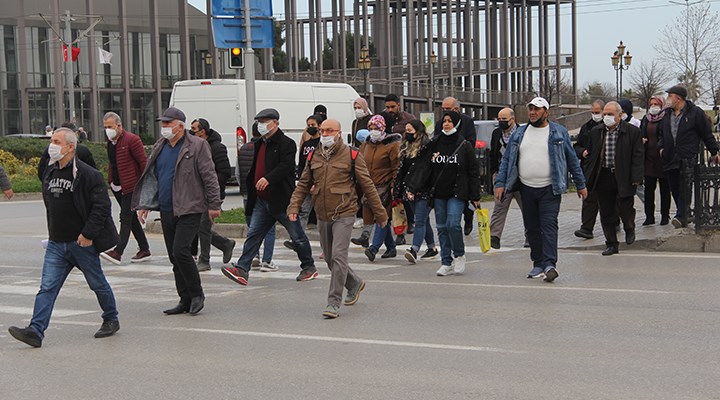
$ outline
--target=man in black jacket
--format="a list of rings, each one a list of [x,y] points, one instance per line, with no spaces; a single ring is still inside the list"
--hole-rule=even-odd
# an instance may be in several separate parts
[[[686,201],[681,192],[680,183],[680,167],[683,162],[690,166],[696,165],[701,138],[707,149],[713,156],[715,162],[719,163],[718,153],[720,147],[712,134],[711,124],[703,110],[687,99],[687,89],[679,84],[667,90],[667,104],[670,109],[665,114],[659,125],[658,140],[658,147],[663,163],[663,168],[667,174],[671,192],[676,204],[677,211],[675,216],[671,222],[676,229],[687,224],[685,212]]]
[[[210,146],[211,152],[220,189],[220,196],[221,200],[225,198],[225,189],[227,181],[232,175],[232,171],[227,154],[227,147],[222,143],[222,139],[219,133],[211,129],[208,121],[202,118],[193,121],[191,125],[191,129],[195,136],[199,137],[206,140]],[[212,222],[207,213],[203,213],[201,217],[198,233],[198,237],[200,246],[200,251],[197,265],[198,271],[207,271],[211,269],[210,260],[210,244],[223,252],[223,264],[230,262],[236,242],[217,233],[212,228]]]
[[[576,142],[573,146],[579,158],[585,175],[587,176],[588,172],[587,167],[588,155],[587,148],[590,141],[589,134],[592,129],[599,125],[603,125],[603,109],[606,103],[602,100],[598,99],[591,104],[591,119],[586,122],[580,129]],[[575,236],[591,240],[594,236],[593,232],[599,210],[596,192],[589,192],[587,197],[582,201],[581,220],[581,225],[580,229],[574,232]]]
[[[71,129],[61,128],[54,132],[49,146],[50,162],[45,173],[42,187],[48,225],[49,239],[44,259],[41,286],[35,300],[33,315],[29,326],[25,328],[10,327],[9,332],[14,338],[34,347],[41,347],[44,333],[48,326],[56,298],[71,270],[77,266],[84,275],[89,286],[94,292],[103,311],[101,328],[94,334],[97,339],[110,336],[119,330],[118,314],[114,294],[101,269],[99,253],[116,245],[118,236],[111,214],[111,204],[103,176],[97,171],[75,157],[77,137]]]
[[[629,245],[635,241],[635,219],[634,198],[637,187],[642,183],[644,175],[644,148],[640,129],[622,120],[622,107],[615,101],[606,104],[603,111],[603,125],[592,128],[588,146],[587,179],[589,191],[597,193],[599,205],[600,217],[607,248],[601,253],[606,256],[618,253],[618,241],[617,236],[618,216],[621,220],[626,233],[625,242]]]
[[[306,281],[314,279],[319,275],[315,267],[309,241],[299,221],[290,221],[286,213],[295,185],[295,155],[298,147],[293,140],[286,136],[279,127],[279,114],[277,110],[269,108],[260,111],[255,117],[258,130],[262,137],[255,142],[253,164],[247,176],[248,194],[245,210],[246,216],[252,215],[252,219],[241,257],[230,267],[223,267],[222,271],[224,275],[238,284],[247,285],[252,261],[268,231],[278,222],[286,228],[295,246],[302,270],[296,279],[298,281]]]

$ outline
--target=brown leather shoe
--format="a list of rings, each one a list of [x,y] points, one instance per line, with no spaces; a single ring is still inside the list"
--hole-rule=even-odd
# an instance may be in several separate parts
[[[151,259],[152,258],[151,254],[149,250],[140,250],[135,256],[131,258],[131,262],[133,263],[137,263],[147,261]]]

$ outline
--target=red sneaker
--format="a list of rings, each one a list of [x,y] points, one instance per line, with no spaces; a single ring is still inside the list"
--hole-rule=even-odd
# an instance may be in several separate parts
[[[222,267],[221,270],[224,275],[228,278],[237,283],[244,286],[248,286],[248,280],[249,276],[248,272],[240,268],[236,267],[233,262],[233,267]]]

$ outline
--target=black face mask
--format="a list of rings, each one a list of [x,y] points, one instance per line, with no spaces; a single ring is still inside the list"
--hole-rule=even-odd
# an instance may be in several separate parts
[[[315,136],[318,132],[318,128],[316,127],[307,127],[307,131],[311,136]]]
[[[510,126],[510,122],[508,121],[498,121],[499,127],[504,131],[508,130]]]
[[[534,122],[530,121],[528,121],[530,125],[531,125],[534,127],[541,127],[544,123],[546,119],[545,117],[540,117],[542,118],[538,118],[538,120]]]
[[[415,134],[411,134],[406,132],[405,135],[405,139],[409,142],[413,142],[415,139]]]

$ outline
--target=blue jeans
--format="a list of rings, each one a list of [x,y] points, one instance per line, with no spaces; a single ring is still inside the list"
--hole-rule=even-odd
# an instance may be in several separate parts
[[[271,213],[268,205],[264,200],[257,198],[252,214],[252,222],[249,228],[247,237],[243,247],[243,252],[236,265],[246,271],[250,270],[252,260],[258,253],[260,245],[272,227],[278,222],[284,226],[296,247],[298,257],[301,263],[301,268],[305,270],[310,268],[314,268],[314,261],[310,244],[299,220],[292,222],[284,212],[276,214]]]
[[[393,238],[392,223],[389,219],[388,222],[384,228],[382,228],[376,224],[375,226],[375,230],[370,247],[373,251],[377,253],[377,252],[384,242],[387,250],[392,250],[396,249],[395,239]]]
[[[429,249],[435,247],[435,240],[429,217],[430,210],[427,199],[417,199],[417,200],[410,202],[411,208],[414,212],[415,218],[415,230],[413,236],[412,249],[418,252],[423,241],[424,240]]]
[[[90,289],[94,291],[103,312],[102,317],[104,321],[118,319],[118,314],[114,294],[102,271],[100,262],[99,255],[93,246],[81,247],[75,242],[59,242],[49,241],[45,254],[40,289],[36,296],[33,314],[30,324],[31,328],[42,337],[49,324],[53,308],[59,292],[72,269],[77,266],[84,275]]]
[[[263,251],[262,262],[271,263],[274,252],[274,248],[276,236],[276,228],[274,224],[273,224],[267,233],[264,238],[263,245]],[[252,216],[253,215],[246,216],[246,220],[248,228],[251,226]],[[257,256],[260,253],[256,253]]]
[[[522,215],[527,237],[531,250],[531,258],[534,267],[544,268],[556,266],[558,254],[558,217],[561,201],[561,195],[554,195],[552,185],[541,188],[534,188],[522,185],[520,191],[522,199]]]
[[[434,203],[436,222],[440,245],[440,250],[442,265],[452,266],[453,257],[459,257],[465,254],[463,233],[461,222],[466,202],[457,198],[441,199],[434,198]]]

